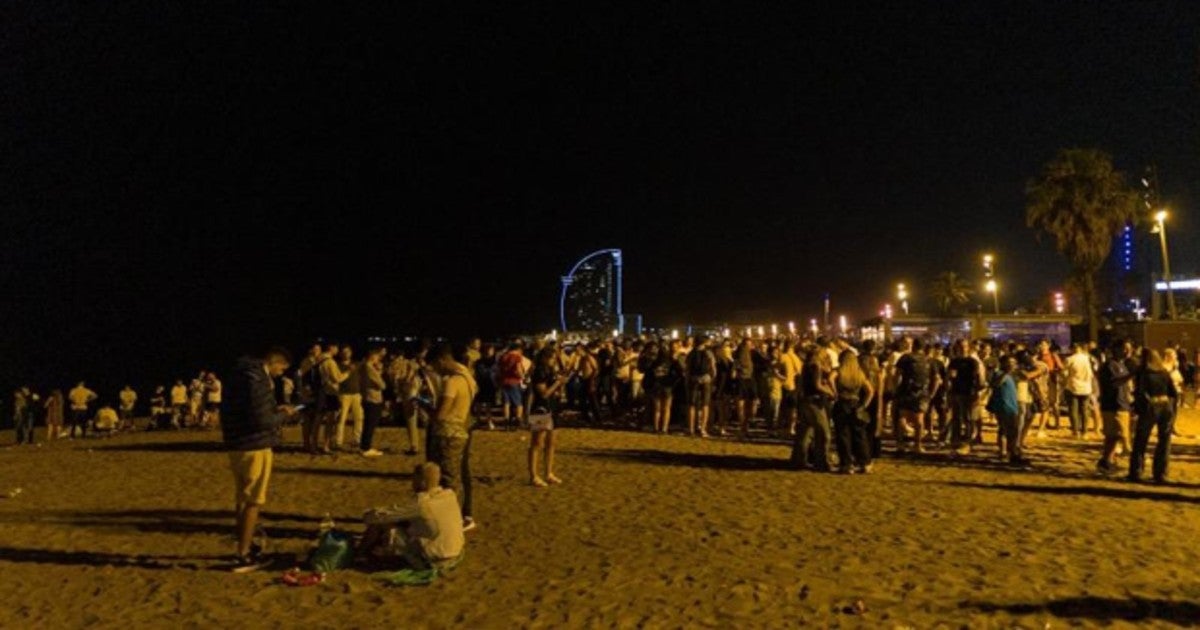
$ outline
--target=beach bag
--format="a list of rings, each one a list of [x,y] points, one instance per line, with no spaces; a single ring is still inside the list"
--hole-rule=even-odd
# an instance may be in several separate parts
[[[309,557],[309,564],[314,571],[325,573],[342,569],[351,565],[353,558],[353,547],[350,535],[336,530],[331,530],[321,535],[318,546]]]

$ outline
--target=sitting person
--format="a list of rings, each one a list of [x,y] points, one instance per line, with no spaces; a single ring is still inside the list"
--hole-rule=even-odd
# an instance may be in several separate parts
[[[119,419],[117,412],[110,406],[105,406],[98,410],[94,420],[94,429],[98,432],[110,433],[115,431],[118,427]]]
[[[438,568],[452,563],[461,556],[465,543],[462,514],[454,490],[440,487],[441,469],[436,463],[428,462],[415,467],[413,475],[414,500],[409,503],[368,510],[362,518],[368,527],[359,544],[358,553],[382,556],[400,556],[414,569]]]

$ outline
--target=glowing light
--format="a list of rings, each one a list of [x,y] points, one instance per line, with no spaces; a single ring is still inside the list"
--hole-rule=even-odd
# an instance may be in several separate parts
[[[995,280],[988,280],[985,286],[986,292],[994,293],[998,290],[998,286]]]
[[[679,337],[679,333],[678,329],[672,329],[671,332],[671,339],[676,341]]]
[[[618,338],[620,333],[619,329],[613,329],[612,334],[613,338]]]
[[[789,321],[787,325],[790,333],[795,335],[796,330],[796,326],[794,321]]]
[[[1164,209],[1165,210],[1160,210],[1155,214],[1155,218],[1156,222],[1161,223],[1165,221],[1168,216],[1168,212]]]
[[[727,327],[723,329],[723,337],[727,339],[731,337],[731,332],[730,328]]]
[[[771,335],[773,336],[777,336],[778,334],[778,326],[775,324],[771,324]]]
[[[818,323],[816,319],[810,319],[810,328],[814,335],[818,333],[819,331]]]
[[[1066,303],[1064,294],[1060,292],[1055,292],[1053,295],[1054,307],[1056,314],[1062,314],[1066,312]]]
[[[759,325],[757,329],[758,335],[759,337],[763,337],[765,333],[765,331],[764,327],[765,326]]]
[[[848,328],[848,321],[846,315],[840,315],[839,318],[839,328],[843,334],[847,332]]]

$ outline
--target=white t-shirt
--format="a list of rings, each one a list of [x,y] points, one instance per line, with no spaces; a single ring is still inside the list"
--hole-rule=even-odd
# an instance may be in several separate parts
[[[1091,359],[1087,353],[1076,353],[1067,359],[1065,367],[1067,375],[1067,390],[1071,393],[1078,396],[1090,396],[1092,392],[1093,373]]]

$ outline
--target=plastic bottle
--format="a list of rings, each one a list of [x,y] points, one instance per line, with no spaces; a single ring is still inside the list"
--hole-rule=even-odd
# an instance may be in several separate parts
[[[322,537],[323,536],[334,529],[336,525],[330,513],[326,512],[321,522],[320,521],[319,532]]]

